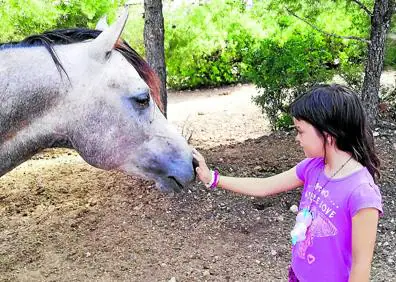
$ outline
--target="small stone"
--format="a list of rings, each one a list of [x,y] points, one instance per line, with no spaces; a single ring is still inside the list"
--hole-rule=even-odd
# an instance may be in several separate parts
[[[260,264],[262,262],[259,260],[255,260],[256,264]]]
[[[97,204],[96,200],[92,199],[91,198],[88,202],[89,206],[95,206]]]
[[[141,203],[139,205],[134,207],[133,210],[139,211],[144,205],[145,204]]]
[[[177,281],[175,277],[173,277],[167,282],[177,282]]]
[[[262,169],[262,167],[261,166],[260,166],[253,167],[255,168],[253,169],[258,171]]]
[[[275,250],[271,250],[271,255],[273,256],[277,255],[277,251]]]
[[[90,254],[92,253],[88,252],[86,253],[86,257],[90,257],[92,255]]]
[[[388,260],[388,263],[392,264],[390,263],[394,263],[394,259],[392,258],[388,258],[387,262]]]
[[[375,137],[379,136],[379,132],[375,131],[373,133],[374,138]]]
[[[210,271],[209,270],[205,270],[204,272],[203,270],[203,276],[210,276]]]
[[[293,205],[290,207],[290,211],[296,214],[297,214],[298,210],[298,206],[297,205]]]

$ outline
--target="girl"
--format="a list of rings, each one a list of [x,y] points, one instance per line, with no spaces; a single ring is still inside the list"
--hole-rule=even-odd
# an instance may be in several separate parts
[[[296,139],[304,151],[306,158],[288,171],[266,178],[241,178],[221,176],[217,172],[209,170],[202,155],[194,149],[193,154],[199,165],[196,169],[199,179],[211,188],[219,187],[239,193],[255,196],[267,196],[304,186],[295,225],[291,232],[292,248],[292,260],[289,272],[289,281],[356,281],[360,282],[369,281],[370,269],[375,243],[379,215],[382,211],[381,196],[379,190],[374,181],[379,175],[379,160],[374,151],[373,135],[369,128],[361,102],[355,93],[346,87],[339,85],[319,85],[297,99],[291,105],[291,113],[297,133]]]

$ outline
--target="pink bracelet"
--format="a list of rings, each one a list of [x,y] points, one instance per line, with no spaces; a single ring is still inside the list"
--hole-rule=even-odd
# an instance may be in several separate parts
[[[210,186],[209,188],[213,190],[217,187],[219,180],[220,177],[219,172],[216,168],[213,173],[213,181]]]

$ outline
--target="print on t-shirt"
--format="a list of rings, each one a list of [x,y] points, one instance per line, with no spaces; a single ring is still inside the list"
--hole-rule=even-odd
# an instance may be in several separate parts
[[[306,254],[308,248],[314,244],[314,237],[322,237],[337,236],[338,231],[335,225],[331,222],[331,218],[336,217],[338,206],[331,198],[330,192],[322,187],[318,182],[316,185],[308,185],[308,189],[302,196],[301,206],[309,208],[313,217],[313,220],[307,231],[306,238],[304,241],[298,243],[296,247],[297,255],[302,259],[306,259],[309,264],[315,263],[315,257],[311,254]]]

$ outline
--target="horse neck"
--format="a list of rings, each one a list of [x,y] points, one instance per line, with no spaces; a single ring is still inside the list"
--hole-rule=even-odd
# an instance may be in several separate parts
[[[32,48],[22,48],[8,49],[0,51],[0,167],[0,176],[4,174],[31,157],[33,155],[44,148],[50,147],[58,138],[54,135],[53,130],[56,126],[48,113],[59,103],[60,90],[63,83],[61,78],[50,56],[43,47],[34,47]]]

